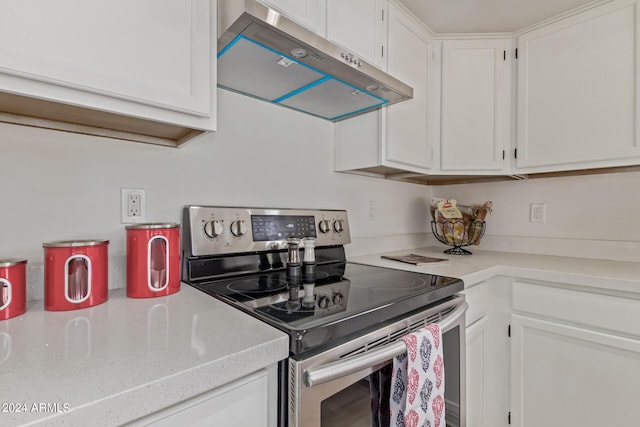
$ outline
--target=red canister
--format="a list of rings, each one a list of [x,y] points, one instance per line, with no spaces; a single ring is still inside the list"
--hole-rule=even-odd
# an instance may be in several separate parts
[[[173,223],[159,223],[155,224],[135,224],[126,227],[127,235],[127,296],[134,298],[148,298],[168,295],[177,292],[180,288],[180,225]]]
[[[108,240],[79,240],[77,241],[57,241],[44,243],[45,261],[44,281],[45,289],[45,310],[58,311],[80,309],[104,303],[108,297]]]
[[[17,259],[12,258],[8,259],[0,259],[0,321],[21,315],[26,312],[26,259]]]

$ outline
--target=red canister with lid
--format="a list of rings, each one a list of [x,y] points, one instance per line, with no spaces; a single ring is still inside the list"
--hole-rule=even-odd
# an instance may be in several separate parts
[[[135,224],[126,227],[127,235],[127,296],[134,298],[147,298],[170,295],[180,290],[180,225],[173,223],[152,223],[150,224]]]
[[[27,259],[22,259],[9,258],[7,259],[0,259],[0,321],[21,315],[26,312],[26,269]]]
[[[43,244],[45,255],[44,283],[45,289],[45,310],[60,311],[80,309],[104,303],[108,297],[108,240],[76,240],[74,241],[61,241],[47,242]]]

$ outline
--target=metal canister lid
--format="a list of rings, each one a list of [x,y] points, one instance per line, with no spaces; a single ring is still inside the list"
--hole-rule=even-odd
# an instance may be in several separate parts
[[[179,228],[181,224],[173,223],[137,223],[139,224],[134,224],[126,226],[126,229],[160,229],[175,228]]]
[[[105,243],[109,244],[109,240],[70,240],[66,241],[58,241],[44,242],[42,247],[76,247],[95,246],[100,245]]]
[[[21,264],[25,264],[27,263],[27,259],[12,258],[7,258],[3,259],[0,259],[0,268],[5,267],[10,267]]]

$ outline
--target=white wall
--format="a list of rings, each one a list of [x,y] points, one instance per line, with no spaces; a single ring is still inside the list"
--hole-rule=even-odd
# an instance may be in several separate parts
[[[434,196],[459,199],[459,203],[475,203],[490,200],[494,203],[493,214],[488,217],[486,235],[481,246],[486,249],[541,253],[634,261],[640,261],[640,224],[637,219],[640,208],[640,171],[608,174],[534,179],[529,180],[433,187]],[[530,203],[543,203],[547,206],[545,223],[530,223]]]
[[[219,90],[218,131],[178,149],[9,125],[0,123],[0,178],[2,185],[0,216],[0,258],[23,257],[34,263],[43,262],[42,241],[87,238],[110,239],[110,256],[117,260],[125,255],[125,228],[120,222],[120,187],[146,189],[148,222],[180,222],[182,205],[189,204],[318,208],[344,208],[348,210],[354,243],[349,248],[352,255],[374,251],[400,249],[396,245],[422,244],[414,235],[429,231],[427,217],[431,188],[333,172],[333,127],[331,123],[246,97]],[[368,221],[367,203],[375,199],[378,211],[376,221]],[[110,287],[122,286],[123,271],[117,269]],[[399,238],[367,239],[372,236],[400,236]],[[33,268],[31,282],[38,280]]]
[[[480,248],[640,261],[640,229],[636,216],[640,209],[640,172],[464,185],[427,187],[333,172],[332,124],[259,101],[219,90],[219,130],[180,149],[162,147],[4,124],[0,124],[0,175],[2,194],[0,205],[0,258],[19,257],[29,258],[29,296],[42,296],[42,242],[63,239],[102,238],[110,240],[110,287],[124,286],[125,228],[120,222],[120,187],[143,188],[147,190],[147,221],[180,222],[182,205],[191,204],[270,206],[313,208],[346,208],[349,213],[353,242],[347,249],[350,255],[405,249],[431,242],[427,206],[431,195],[457,198],[463,202],[494,201],[494,212],[488,219],[488,230]],[[529,203],[546,203],[547,219],[544,224],[529,224]],[[369,199],[377,202],[377,219],[369,222],[367,207]]]

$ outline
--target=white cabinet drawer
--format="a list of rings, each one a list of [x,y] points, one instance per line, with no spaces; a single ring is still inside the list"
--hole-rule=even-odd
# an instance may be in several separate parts
[[[512,306],[514,312],[527,313],[547,318],[551,318],[571,323],[580,324],[631,335],[640,336],[640,300],[593,293],[515,281],[513,285]]]
[[[491,300],[490,302],[489,288],[487,282],[483,282],[467,289],[462,292],[465,296],[466,302],[468,303],[469,307],[466,313],[466,326],[469,326],[488,314],[490,307]]]

